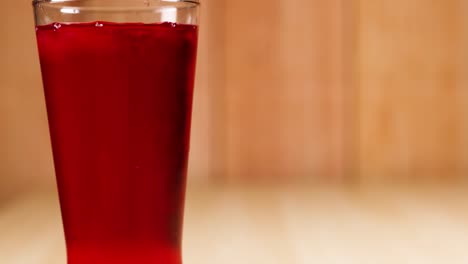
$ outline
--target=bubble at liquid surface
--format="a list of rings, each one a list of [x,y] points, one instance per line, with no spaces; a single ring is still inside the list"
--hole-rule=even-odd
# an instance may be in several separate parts
[[[96,25],[94,26],[99,28],[104,26],[103,23],[99,22],[97,22],[94,24]]]
[[[59,23],[55,23],[53,24],[54,30],[55,31],[61,28],[62,25]]]

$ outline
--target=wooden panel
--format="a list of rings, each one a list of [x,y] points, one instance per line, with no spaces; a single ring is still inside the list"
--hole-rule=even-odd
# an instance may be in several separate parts
[[[467,63],[462,64],[459,58],[465,53],[462,44],[462,18],[466,15],[458,0],[397,0],[393,1],[377,0],[360,0],[359,21],[359,62],[357,66],[359,70],[359,116],[360,172],[362,181],[371,181],[380,179],[409,180],[446,177],[444,178],[468,176],[467,159],[462,154],[467,148],[466,142],[468,134],[463,129],[468,121],[466,117],[466,105],[468,104],[466,72],[462,72]]]
[[[188,177],[190,181],[203,181],[217,179],[224,174],[224,139],[224,113],[223,109],[224,105],[224,25],[223,21],[224,11],[224,6],[223,1],[211,0],[204,0],[201,6],[201,21],[199,35],[199,41],[197,69],[193,111],[190,156]]]
[[[28,189],[39,190],[45,188],[53,188],[55,184],[52,164],[52,160],[43,93],[41,83],[39,65],[35,39],[32,9],[30,1],[3,1],[0,10],[0,119],[0,198]]]
[[[328,1],[314,0],[254,0],[203,0],[197,78],[194,107],[189,179],[193,181],[262,179],[266,180],[323,179],[338,181],[352,179],[356,171],[363,182],[385,180],[411,180],[424,178],[462,177],[468,174],[468,51],[468,4],[461,0],[398,0],[390,2],[383,0]],[[0,193],[6,193],[1,187],[13,190],[37,184],[53,186],[53,174],[45,113],[29,1],[8,1],[0,12],[0,33],[3,38],[0,44],[0,122],[4,129],[0,130]]]
[[[226,2],[226,96],[227,170],[229,179],[240,178],[272,178],[281,179],[326,177],[330,179],[339,177],[342,169],[342,135],[343,127],[342,90],[341,1],[300,0],[284,1],[259,0],[255,1],[239,0]]]

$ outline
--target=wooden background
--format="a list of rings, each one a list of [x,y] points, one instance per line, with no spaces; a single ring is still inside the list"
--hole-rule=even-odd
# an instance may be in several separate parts
[[[286,180],[307,179],[337,182],[403,182],[425,180],[459,180],[468,175],[468,85],[467,59],[468,7],[463,0],[399,0],[395,1],[375,0],[343,1],[303,0],[279,1],[263,0],[205,1],[205,37],[201,41],[202,45],[198,92],[211,99],[211,109],[216,109],[209,118],[198,118],[211,121],[214,126],[203,132],[217,160],[208,159],[208,168],[215,168],[212,177],[234,181],[238,179]],[[208,64],[203,60],[204,56],[216,58]],[[195,128],[201,125],[195,121]]]
[[[464,47],[468,47],[468,4],[462,0],[288,0],[203,0],[197,86],[194,111],[190,174],[191,181],[237,182],[242,181],[277,182],[313,181],[338,183],[343,182],[408,182],[424,180],[459,180],[468,175],[468,53]],[[53,171],[35,41],[30,0],[6,1],[0,11],[0,190],[0,196],[27,189],[54,187]]]

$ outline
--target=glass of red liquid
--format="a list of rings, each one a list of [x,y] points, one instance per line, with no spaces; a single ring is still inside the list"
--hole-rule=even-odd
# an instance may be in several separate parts
[[[143,264],[147,263],[180,264],[183,213],[197,43],[199,2],[193,0],[35,0],[34,5],[37,38],[55,167],[69,264]]]

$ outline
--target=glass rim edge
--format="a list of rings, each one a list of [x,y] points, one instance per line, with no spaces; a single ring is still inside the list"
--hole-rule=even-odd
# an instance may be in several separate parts
[[[32,3],[33,5],[41,3],[63,3],[76,1],[78,0],[32,0]],[[160,2],[177,3],[186,3],[199,5],[201,1],[197,0],[160,0]]]

